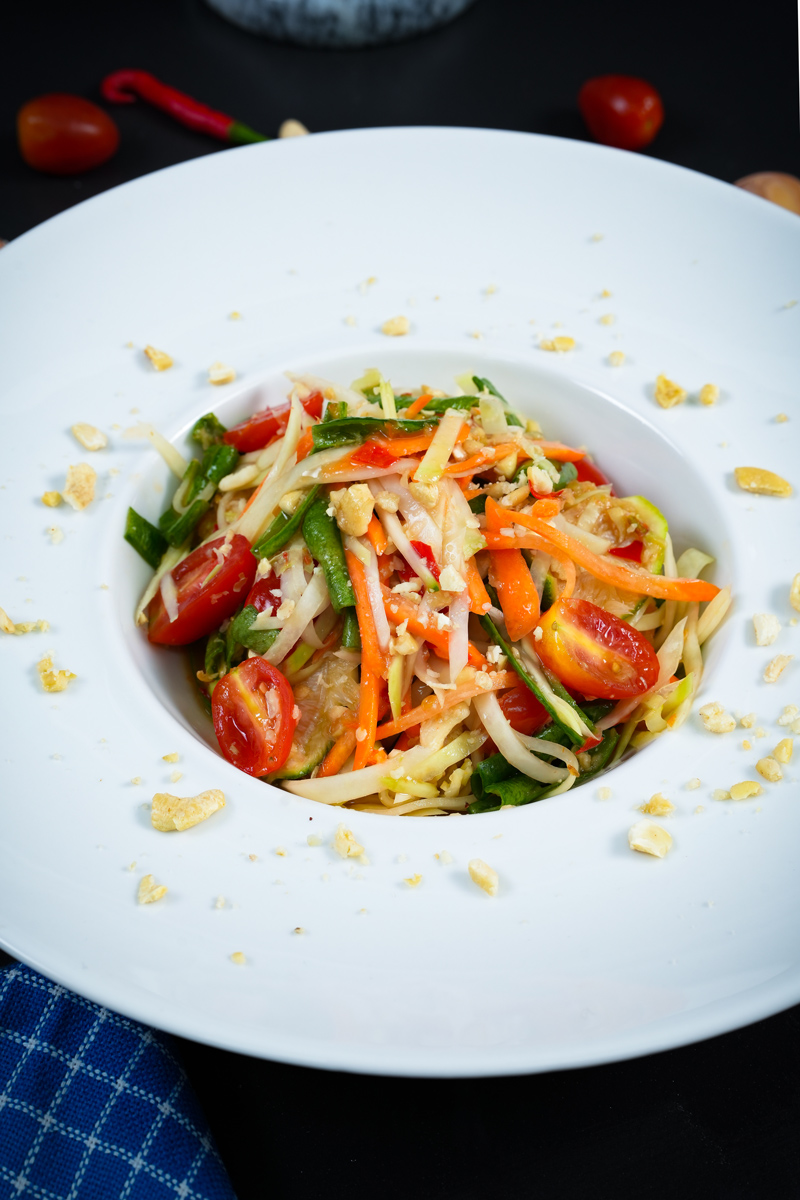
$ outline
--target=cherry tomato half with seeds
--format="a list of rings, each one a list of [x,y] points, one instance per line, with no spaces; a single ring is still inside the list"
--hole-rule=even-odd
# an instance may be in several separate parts
[[[210,633],[235,612],[253,584],[258,563],[246,538],[237,533],[229,544],[230,548],[221,561],[214,551],[225,543],[224,536],[199,547],[171,571],[176,593],[177,617],[171,622],[163,598],[163,582],[147,609],[149,622],[148,635],[149,642],[170,645],[187,645]]]
[[[223,442],[234,447],[241,453],[248,453],[262,449],[276,437],[285,433],[289,412],[287,408],[278,412],[268,409],[258,413],[230,429],[223,436]]]
[[[520,733],[530,736],[542,729],[551,719],[549,714],[526,685],[521,682],[511,689],[500,694],[498,700],[501,710],[513,729]]]
[[[541,620],[542,638],[536,642],[536,650],[543,663],[569,688],[574,688],[585,696],[607,699],[622,699],[643,694],[655,684],[659,670],[658,658],[650,642],[632,626],[591,602],[576,598],[562,599],[555,602]]]
[[[29,166],[42,172],[59,175],[78,174],[98,166],[113,156],[119,145],[119,134],[116,124],[101,108],[82,97],[56,93],[42,96],[28,102],[18,113],[17,122],[18,141],[22,157]]]
[[[575,464],[577,472],[576,480],[579,482],[593,482],[597,487],[611,484],[611,480],[594,464],[585,458]],[[614,495],[613,485],[610,494]]]
[[[221,750],[228,762],[250,775],[258,777],[279,769],[289,756],[298,719],[291,686],[281,672],[261,657],[255,656],[246,660],[222,678],[215,686],[212,697],[212,719]]]
[[[588,80],[581,88],[578,97],[578,105],[585,122],[595,139],[602,144],[628,150],[640,150],[651,142],[661,127],[664,117],[663,105],[659,94],[651,84],[639,78],[610,74]]]

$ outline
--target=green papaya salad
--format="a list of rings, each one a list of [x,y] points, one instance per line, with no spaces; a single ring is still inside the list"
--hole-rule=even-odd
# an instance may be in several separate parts
[[[130,508],[124,536],[154,571],[135,615],[154,646],[190,648],[195,677],[226,761],[248,774],[319,802],[387,815],[475,813],[531,803],[586,782],[686,720],[703,673],[703,645],[726,614],[732,594],[697,576],[714,560],[698,549],[686,549],[676,560],[666,516],[644,496],[621,496],[584,449],[545,438],[537,422],[517,414],[488,378],[459,376],[451,393],[428,387],[399,392],[374,368],[347,387],[310,375],[290,375],[287,403],[258,412],[229,430],[210,412],[191,429],[196,455],[188,460],[153,429],[148,434],[178,480],[172,502],[154,523]]]

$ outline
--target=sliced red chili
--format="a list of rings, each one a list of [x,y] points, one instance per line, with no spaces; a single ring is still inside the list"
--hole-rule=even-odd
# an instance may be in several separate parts
[[[644,548],[644,543],[640,540],[635,540],[625,545],[610,548],[608,552],[610,555],[631,561],[641,562]]]

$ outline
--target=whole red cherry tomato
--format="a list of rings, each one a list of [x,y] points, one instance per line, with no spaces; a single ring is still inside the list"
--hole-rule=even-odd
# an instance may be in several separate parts
[[[663,124],[664,110],[660,96],[654,87],[642,79],[621,75],[605,75],[588,80],[580,89],[578,103],[581,113],[592,135],[602,144],[629,150],[639,150],[651,142]]]
[[[19,147],[25,162],[36,170],[58,175],[79,174],[103,163],[115,153],[119,144],[119,134],[116,124],[102,109],[84,98],[67,94],[56,93],[42,96],[28,102],[18,113],[17,124]]]

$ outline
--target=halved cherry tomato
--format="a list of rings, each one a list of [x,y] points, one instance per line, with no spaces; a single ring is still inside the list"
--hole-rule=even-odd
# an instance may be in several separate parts
[[[383,444],[368,440],[350,455],[350,460],[353,464],[360,465],[386,467],[392,466],[397,460],[398,456],[392,452]]]
[[[598,486],[604,486],[612,483],[609,479],[602,471],[586,458],[584,458],[575,464],[577,471],[577,476],[576,478],[578,482],[591,482]],[[615,494],[612,485],[611,495]]]
[[[148,639],[154,643],[170,645],[187,645],[210,633],[235,612],[252,586],[258,564],[250,549],[248,540],[237,533],[233,538],[220,567],[215,549],[225,544],[224,536],[199,547],[173,569],[171,574],[176,588],[178,615],[171,623],[163,601],[161,587],[148,606],[147,612],[149,620]]]
[[[241,453],[249,453],[263,448],[277,436],[282,435],[285,431],[290,410],[288,408],[277,411],[266,409],[228,430],[223,437],[224,443],[233,446]]]
[[[524,683],[521,682],[508,691],[501,693],[498,698],[501,710],[513,729],[525,735],[532,735],[544,727],[551,719],[547,711]]]
[[[602,144],[628,150],[639,150],[651,142],[663,124],[664,110],[660,96],[651,84],[639,78],[610,74],[590,79],[581,88],[578,97],[578,105],[585,122],[595,139]]]
[[[215,687],[212,698],[212,718],[220,747],[226,760],[251,776],[260,776],[279,769],[288,757],[298,719],[292,689],[283,674],[263,658],[256,656],[246,660],[222,678]]]
[[[608,553],[616,557],[622,558],[630,561],[641,562],[644,548],[644,543],[640,540],[635,540],[625,545],[610,548]]]
[[[103,163],[115,153],[119,144],[119,134],[116,124],[102,109],[84,98],[67,94],[54,93],[38,97],[24,105],[17,115],[17,129],[20,151],[25,162],[36,170],[59,175],[70,175],[84,172]]]
[[[282,596],[278,577],[271,571],[269,574],[256,580],[245,600],[245,606],[254,606],[259,613],[266,610],[273,615],[282,604]]]
[[[536,642],[536,650],[544,665],[555,673],[566,687],[576,689],[586,696],[608,699],[621,699],[642,694],[654,685],[658,676],[659,664],[655,651],[649,641],[632,626],[591,602],[575,598],[557,600],[541,619],[542,638]]]

